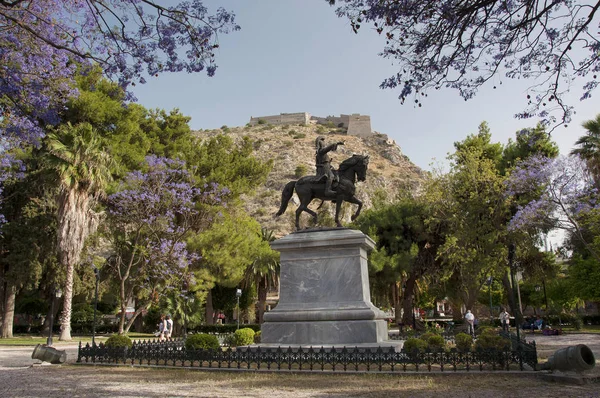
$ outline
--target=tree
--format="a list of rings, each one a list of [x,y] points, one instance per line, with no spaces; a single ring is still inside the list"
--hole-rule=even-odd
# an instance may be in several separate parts
[[[0,78],[0,112],[3,118],[0,134],[2,141],[17,145],[23,140],[31,141],[42,137],[45,124],[57,125],[59,113],[68,97],[76,94],[74,77],[79,67],[93,64],[100,65],[108,77],[117,79],[122,88],[127,88],[128,84],[144,83],[146,77],[166,72],[199,72],[204,70],[211,77],[217,68],[214,62],[218,34],[238,30],[233,14],[220,8],[211,16],[201,0],[187,1],[171,6],[162,6],[159,1],[145,0],[51,0],[41,1],[5,0],[0,2],[0,64],[4,66]]]
[[[569,90],[573,77],[582,80],[581,99],[589,98],[598,84],[597,73],[600,68],[598,29],[600,1],[524,0],[507,1],[485,0],[449,0],[441,3],[436,0],[338,0],[337,16],[349,18],[353,32],[358,32],[363,23],[372,23],[379,34],[385,37],[386,43],[381,56],[394,60],[400,71],[382,82],[381,88],[401,88],[399,97],[403,103],[412,97],[419,106],[429,90],[449,87],[457,89],[465,100],[473,98],[480,87],[500,74],[512,79],[534,79],[527,95],[527,108],[515,116],[522,119],[538,115],[544,124],[555,123],[557,110],[560,123],[569,123],[574,108],[565,102],[564,96]],[[333,6],[337,0],[326,0]]]
[[[214,319],[213,299],[210,290],[217,284],[224,288],[232,288],[238,286],[242,281],[249,264],[258,259],[269,250],[268,243],[261,239],[260,226],[257,221],[250,217],[242,211],[238,212],[230,210],[208,229],[188,239],[188,247],[199,255],[199,259],[192,267],[199,286],[204,290],[209,291],[206,300],[206,321],[212,324]]]
[[[412,311],[414,307],[417,288],[417,281],[425,275],[433,276],[439,270],[441,265],[437,258],[436,252],[443,238],[440,230],[441,226],[434,221],[426,223],[430,210],[426,201],[408,197],[404,197],[392,204],[376,209],[370,209],[355,221],[359,229],[370,236],[376,241],[377,249],[370,257],[370,274],[376,283],[389,287],[393,298],[396,311],[396,321],[409,326],[412,322]]]
[[[279,253],[270,248],[269,243],[276,239],[272,231],[262,227],[260,233],[261,240],[260,244],[256,249],[257,253],[254,256],[250,264],[246,269],[244,279],[244,287],[255,285],[258,296],[258,323],[262,325],[264,312],[266,311],[266,303],[267,295],[270,289],[278,286],[280,266],[279,259]]]
[[[56,252],[55,234],[56,228],[56,208],[52,190],[44,185],[37,166],[37,160],[30,151],[19,154],[18,158],[28,167],[24,175],[5,181],[5,190],[6,198],[3,208],[6,221],[0,235],[0,311],[1,326],[0,338],[12,338],[15,306],[17,296],[21,291],[28,289],[38,291],[38,297],[46,295],[50,300],[54,299],[52,288],[57,281]]]
[[[588,251],[596,260],[600,261],[600,247],[596,246],[586,238],[585,230],[581,225],[582,218],[596,214],[598,210],[597,194],[585,170],[585,166],[578,157],[562,157],[555,159],[551,159],[541,156],[532,156],[518,164],[507,181],[507,194],[514,195],[538,193],[541,188],[541,193],[519,208],[510,221],[509,230],[537,229],[548,230],[554,228],[562,229],[581,242]]]
[[[135,315],[125,328],[125,313],[128,302],[134,298],[146,303],[146,307],[150,306],[155,295],[164,293],[168,290],[185,293],[195,285],[196,281],[190,271],[191,263],[199,259],[197,255],[188,249],[187,241],[193,235],[206,229],[211,225],[216,212],[212,207],[225,201],[230,191],[215,184],[201,189],[195,187],[191,175],[185,168],[185,162],[153,156],[147,156],[147,172],[135,171],[128,174],[119,191],[109,197],[109,222],[106,229],[106,235],[112,244],[114,252],[107,260],[107,265],[112,271],[118,283],[119,299],[121,314],[119,333],[124,333],[145,306],[139,304]]]
[[[70,124],[60,126],[49,133],[44,143],[46,167],[54,172],[59,192],[56,199],[58,208],[57,217],[57,241],[59,261],[66,271],[66,279],[63,292],[64,296],[63,311],[61,317],[61,329],[60,340],[71,340],[70,327],[71,309],[73,293],[73,282],[75,267],[79,262],[84,243],[87,237],[96,230],[99,222],[99,215],[93,211],[96,202],[104,193],[105,187],[111,179],[110,170],[111,159],[104,149],[102,140],[90,124],[82,123],[74,126]]]
[[[579,138],[575,143],[578,148],[573,149],[570,154],[578,156],[585,162],[590,173],[592,174],[596,188],[600,188],[600,114],[595,117],[597,118],[585,122],[581,125],[587,130],[586,135]]]

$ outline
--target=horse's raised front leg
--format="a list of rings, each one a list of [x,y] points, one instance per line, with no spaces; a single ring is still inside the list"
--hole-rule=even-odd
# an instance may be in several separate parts
[[[343,201],[344,200],[340,197],[339,197],[337,198],[336,199],[336,205],[335,220],[337,227],[343,227],[343,226],[339,220],[339,214],[340,214]]]
[[[309,209],[307,205],[301,203],[301,205],[297,208],[296,213],[296,229],[300,231],[300,226],[299,222],[302,211],[304,211],[308,213],[313,217],[313,221],[316,226],[318,219],[317,213],[310,209]]]
[[[350,203],[356,204],[359,206],[358,207],[355,213],[351,216],[351,220],[354,221],[360,214],[362,207],[363,204],[361,200],[360,200],[354,196],[346,200]]]

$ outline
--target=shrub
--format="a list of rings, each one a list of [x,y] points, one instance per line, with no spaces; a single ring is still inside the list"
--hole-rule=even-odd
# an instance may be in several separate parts
[[[457,333],[455,337],[456,347],[459,351],[465,352],[470,351],[471,347],[472,347],[473,341],[472,337],[468,334],[464,333]]]
[[[133,344],[131,339],[127,336],[123,335],[113,335],[107,339],[105,343],[104,343],[106,347],[115,348],[131,348]]]
[[[254,338],[254,343],[256,344],[260,344],[261,342],[261,331],[259,331],[255,333]]]
[[[511,345],[510,341],[498,335],[483,334],[477,339],[476,346],[477,349],[488,350],[492,349],[493,350],[498,350],[503,351],[511,349]]]
[[[261,124],[266,124],[266,121],[263,119],[259,119],[257,123],[263,125]]]
[[[446,347],[446,343],[444,339],[441,335],[432,335],[427,339],[427,343],[430,350],[434,351],[438,351],[442,350]]]
[[[216,336],[203,333],[199,334],[192,335],[187,337],[185,344],[186,349],[190,350],[195,349],[193,350],[202,349],[219,349],[220,345],[218,340]]]
[[[426,342],[420,338],[409,338],[404,342],[403,349],[406,352],[411,353],[415,351],[423,352],[426,350],[427,346],[427,342]]]
[[[297,131],[293,129],[289,131],[288,134],[288,135],[292,136],[298,133],[297,132]]]
[[[308,173],[308,169],[306,165],[301,164],[296,167],[294,174],[296,178],[299,178],[307,174]]]
[[[428,342],[429,338],[437,335],[437,334],[432,332],[428,332],[421,335],[419,338],[426,342]]]
[[[249,328],[243,328],[235,331],[233,338],[233,342],[232,342],[234,346],[240,346],[249,345],[254,343],[255,331]]]
[[[306,134],[304,133],[297,133],[293,135],[293,139],[298,139],[305,138],[306,136]]]
[[[496,328],[492,327],[483,327],[478,329],[478,333],[481,337],[481,335],[492,336],[497,336],[499,332],[500,331]]]

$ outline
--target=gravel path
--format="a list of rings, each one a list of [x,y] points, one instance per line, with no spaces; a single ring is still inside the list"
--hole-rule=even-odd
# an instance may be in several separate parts
[[[77,345],[57,346],[68,351],[67,365],[31,365],[38,361],[30,359],[34,347],[0,347],[0,397],[222,397],[226,398],[255,397],[277,398],[282,397],[306,398],[311,397],[386,397],[399,396],[422,397],[484,397],[504,397],[527,396],[563,398],[568,397],[600,397],[600,384],[575,385],[547,382],[534,375],[523,373],[482,373],[476,372],[455,374],[447,371],[443,374],[341,374],[321,373],[317,374],[204,371],[181,369],[137,368],[126,366],[87,366],[75,365]],[[580,343],[588,345],[597,356],[600,352],[600,335],[535,336],[530,336],[537,342],[541,358],[545,358],[557,349]]]

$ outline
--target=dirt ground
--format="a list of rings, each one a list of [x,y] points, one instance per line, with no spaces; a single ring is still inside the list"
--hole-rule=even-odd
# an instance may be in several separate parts
[[[456,397],[600,397],[600,384],[594,383],[579,385],[546,381],[540,377],[540,372],[483,373],[479,372],[431,374],[426,373],[386,374],[281,373],[239,372],[153,368],[135,368],[128,366],[88,366],[76,365],[76,346],[57,347],[66,349],[69,356],[68,363],[64,365],[32,365],[36,361],[31,359],[32,347],[0,347],[0,397],[206,397],[266,397],[270,398],[287,397],[301,398],[314,397],[387,397]],[[600,352],[600,335],[568,335],[564,336],[534,336],[542,361],[557,349],[574,344],[587,344],[597,356]],[[600,375],[599,369],[594,369],[590,375]]]

